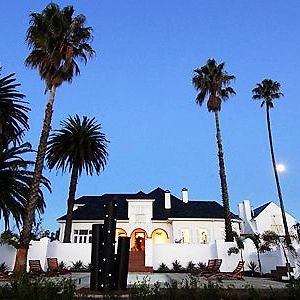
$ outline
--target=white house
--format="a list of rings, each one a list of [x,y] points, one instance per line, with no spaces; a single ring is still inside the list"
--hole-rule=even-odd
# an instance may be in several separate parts
[[[185,249],[192,251],[193,246],[198,245],[204,245],[203,249],[209,249],[209,244],[217,240],[224,240],[224,208],[218,203],[214,201],[193,201],[189,200],[187,188],[182,189],[182,199],[179,199],[166,190],[158,188],[148,193],[140,192],[133,194],[106,194],[99,196],[82,196],[76,200],[73,215],[72,232],[71,239],[72,243],[83,244],[91,242],[92,224],[103,224],[104,214],[104,204],[110,201],[114,201],[117,205],[117,225],[116,236],[131,236],[131,255],[138,255],[145,256],[141,259],[144,265],[153,266],[159,263],[157,256],[163,256],[162,252],[173,261],[178,257],[175,252],[182,251]],[[241,219],[236,215],[232,213],[232,219],[233,229],[239,233]],[[66,215],[57,219],[60,224],[60,241],[62,241],[64,232]],[[198,247],[195,251],[198,257],[198,263],[201,259]],[[179,244],[183,245],[178,251],[173,249],[179,249],[175,246]],[[190,245],[189,248],[183,248],[185,245]],[[207,256],[201,260],[206,262]],[[159,248],[155,245],[165,245]],[[187,258],[191,257],[190,252]]]
[[[256,233],[262,233],[265,231],[270,230],[275,232],[280,235],[284,235],[284,231],[282,217],[280,207],[273,202],[269,202],[252,210],[251,205],[249,200],[244,200],[238,204],[238,210],[239,216],[242,220],[241,225],[241,233],[247,234]],[[293,216],[286,212],[285,214],[286,216],[288,227],[291,232],[296,231],[293,227],[297,222]]]

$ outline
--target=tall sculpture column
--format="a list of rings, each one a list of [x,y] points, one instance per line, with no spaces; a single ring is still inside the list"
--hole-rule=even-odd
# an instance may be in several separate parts
[[[93,224],[92,227],[92,237],[91,258],[91,268],[90,285],[90,289],[93,290],[99,290],[99,273],[101,258],[103,255],[103,244],[102,246],[103,238],[103,225],[99,224]]]
[[[116,214],[117,204],[114,202],[110,202],[105,205],[105,211],[103,231],[103,239],[102,243],[103,249],[103,254],[101,258],[100,264],[99,277],[99,289],[101,290],[105,289],[112,290],[116,289],[115,271],[116,267],[115,245],[116,223]]]

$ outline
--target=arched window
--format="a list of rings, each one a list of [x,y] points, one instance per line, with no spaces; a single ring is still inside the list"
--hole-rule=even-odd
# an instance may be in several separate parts
[[[116,240],[117,241],[119,237],[127,237],[127,233],[124,229],[120,228],[116,228],[116,238],[115,236]]]
[[[164,244],[169,242],[169,238],[167,232],[165,230],[158,228],[153,231],[151,236],[153,241],[153,243],[158,244]]]

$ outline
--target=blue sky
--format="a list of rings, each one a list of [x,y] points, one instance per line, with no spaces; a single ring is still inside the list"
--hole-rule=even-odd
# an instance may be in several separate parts
[[[197,107],[194,100],[196,93],[191,83],[194,68],[203,65],[208,58],[216,58],[219,62],[225,61],[227,71],[237,77],[233,85],[238,94],[223,104],[220,116],[230,197],[231,209],[236,212],[237,203],[243,199],[250,199],[254,207],[271,200],[277,201],[277,194],[272,170],[267,138],[265,112],[258,103],[251,100],[251,89],[265,77],[281,82],[285,97],[276,102],[271,117],[277,161],[286,163],[287,171],[280,176],[286,209],[298,218],[300,217],[299,176],[300,166],[298,154],[300,146],[299,133],[300,121],[299,117],[300,37],[299,1],[289,1],[288,5],[281,1],[236,0],[226,1],[157,1],[106,1],[92,0],[88,1],[57,1],[61,6],[73,4],[77,13],[83,13],[94,30],[93,46],[98,55],[85,66],[81,66],[81,76],[74,79],[72,84],[65,84],[57,91],[53,121],[53,129],[58,128],[59,122],[69,115],[79,114],[97,118],[110,141],[109,150],[109,162],[102,175],[92,177],[82,176],[79,181],[77,195],[95,195],[105,193],[132,193],[142,190],[146,192],[159,186],[179,196],[183,186],[189,188],[190,199],[215,199],[221,201],[214,122],[213,114],[207,112],[205,107]],[[24,61],[29,52],[24,40],[30,13],[41,11],[49,1],[11,1],[0,1],[0,26],[1,30],[0,59],[3,75],[16,71],[17,80],[22,84],[20,90],[26,95],[32,109],[30,116],[31,129],[26,138],[36,147],[40,133],[44,109],[49,96],[44,94],[44,85],[37,72],[25,68]],[[52,183],[52,194],[46,193],[47,209],[43,219],[43,226],[52,230],[58,228],[55,219],[64,214],[70,175],[45,171]]]

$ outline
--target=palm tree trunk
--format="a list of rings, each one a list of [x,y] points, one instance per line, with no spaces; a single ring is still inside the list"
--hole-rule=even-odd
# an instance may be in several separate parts
[[[262,274],[262,267],[260,257],[259,251],[257,248],[257,257],[259,266],[260,274],[261,276]]]
[[[279,200],[281,211],[284,228],[285,234],[285,240],[287,245],[291,245],[291,240],[290,235],[288,229],[287,223],[282,195],[279,179],[278,172],[277,173],[276,163],[273,145],[271,129],[271,125],[269,107],[270,106],[266,105],[267,120],[267,124],[269,140],[271,156],[274,173],[277,189]]]
[[[46,107],[42,130],[39,143],[34,170],[33,181],[31,186],[31,190],[27,206],[25,208],[25,214],[23,222],[23,228],[20,235],[20,246],[17,250],[15,266],[14,270],[23,272],[26,271],[26,267],[28,250],[31,237],[32,226],[34,218],[34,214],[36,209],[36,204],[38,199],[39,189],[42,173],[46,151],[48,138],[51,128],[51,123],[53,112],[53,107],[55,95],[56,87],[53,85],[50,91],[50,95],[49,100]]]
[[[222,197],[223,205],[225,213],[224,220],[225,218],[225,241],[228,242],[233,242],[234,240],[233,232],[232,227],[231,220],[231,216],[229,204],[228,188],[227,187],[226,175],[224,159],[222,141],[220,128],[218,111],[215,111],[215,118],[217,134],[216,134],[218,149],[219,171],[220,178],[221,184]]]
[[[67,213],[65,226],[63,242],[66,243],[70,243],[71,241],[70,236],[71,238],[72,220],[73,212],[75,196],[77,184],[78,176],[78,168],[77,166],[73,166],[70,182],[69,189],[69,194],[67,204]]]

